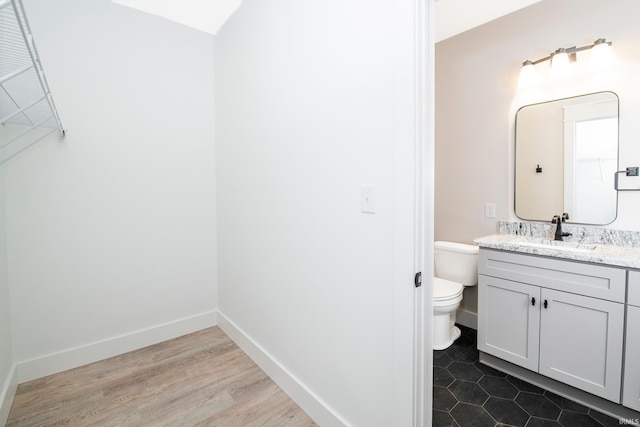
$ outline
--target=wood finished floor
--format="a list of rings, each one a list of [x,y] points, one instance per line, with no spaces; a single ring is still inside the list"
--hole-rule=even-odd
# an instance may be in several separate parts
[[[240,426],[265,426],[280,427],[317,426],[248,356],[216,326],[188,335],[58,374],[21,384],[18,388],[9,416],[7,426]]]

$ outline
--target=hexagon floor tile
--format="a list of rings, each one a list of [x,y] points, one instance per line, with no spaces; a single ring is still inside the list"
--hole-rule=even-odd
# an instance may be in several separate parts
[[[478,362],[477,337],[475,330],[458,325],[463,335],[448,349],[434,352],[434,396],[433,427],[485,427],[511,426],[524,427],[601,427],[620,426],[619,420],[615,419],[504,373],[482,364]]]

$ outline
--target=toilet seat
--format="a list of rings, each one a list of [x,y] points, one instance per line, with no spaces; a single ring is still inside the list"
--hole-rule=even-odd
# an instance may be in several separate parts
[[[447,302],[451,300],[454,300],[462,296],[464,286],[462,284],[444,279],[440,278],[434,277],[433,298],[434,304],[438,302]]]

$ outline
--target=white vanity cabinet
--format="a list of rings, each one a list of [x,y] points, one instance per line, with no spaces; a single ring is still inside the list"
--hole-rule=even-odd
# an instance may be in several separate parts
[[[620,402],[624,323],[626,270],[610,267],[487,249],[481,248],[479,262],[478,333],[478,349],[486,353],[614,402]]]
[[[624,386],[622,400],[623,405],[640,412],[640,271],[630,271],[628,283],[628,297],[626,335],[625,366],[623,378],[623,382]]]
[[[478,286],[478,349],[515,364],[537,372],[539,364],[540,308],[540,291],[539,287],[480,274]]]

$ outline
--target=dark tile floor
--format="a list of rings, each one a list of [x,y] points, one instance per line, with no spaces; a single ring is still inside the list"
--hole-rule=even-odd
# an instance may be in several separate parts
[[[434,352],[434,378],[433,427],[453,426],[458,427],[510,426],[527,427],[611,427],[620,425],[619,420],[600,413],[482,364],[478,361],[477,338],[475,330],[461,326],[462,336],[448,349]]]

